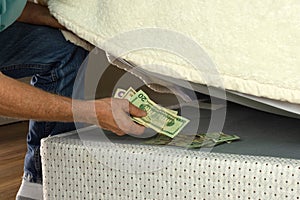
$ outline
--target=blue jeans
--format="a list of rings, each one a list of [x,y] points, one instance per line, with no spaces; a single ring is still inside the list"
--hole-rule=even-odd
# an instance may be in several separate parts
[[[81,48],[66,41],[59,30],[48,27],[38,26],[16,22],[1,33],[0,31],[0,71],[6,75],[15,78],[19,78],[31,76],[31,84],[36,87],[46,91],[64,96],[71,97],[72,95],[74,81],[80,66],[86,57],[88,52]],[[27,151],[24,163],[24,179],[31,182],[42,183],[42,174],[40,154],[40,140],[50,135],[54,135],[76,129],[74,123],[40,122],[30,120],[27,141]]]

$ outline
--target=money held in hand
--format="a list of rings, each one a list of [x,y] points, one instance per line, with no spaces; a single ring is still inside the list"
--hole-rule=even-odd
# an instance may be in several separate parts
[[[133,117],[134,121],[144,126],[152,129],[159,133],[160,133],[171,138],[173,138],[188,124],[190,120],[185,118],[181,116],[178,116],[176,111],[170,110],[158,105],[150,99],[146,93],[141,90],[137,92],[132,88],[130,87],[125,93],[122,97],[122,99],[127,99],[134,105],[143,110],[147,111],[147,116],[141,118]]]
[[[183,117],[176,115],[171,112],[168,111],[155,103],[148,97],[146,93],[141,90],[134,95],[130,98],[130,102],[134,105],[141,109],[146,111],[147,112],[147,116],[146,117],[138,118],[134,118],[137,122],[142,124],[148,127],[153,129],[159,133],[163,134],[171,138],[173,138],[191,121]]]

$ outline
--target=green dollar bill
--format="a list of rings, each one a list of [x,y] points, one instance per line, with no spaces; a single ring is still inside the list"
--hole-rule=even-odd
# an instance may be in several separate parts
[[[137,93],[136,90],[135,90],[131,87],[129,87],[126,91],[125,89],[125,93],[123,89],[118,88],[115,94],[115,95],[117,99],[120,95],[120,93],[123,93],[122,97],[120,98],[125,99],[130,100],[130,99],[133,95]],[[178,111],[172,110],[167,108],[161,107],[164,109],[168,112],[171,112],[176,115],[178,114]]]
[[[161,134],[159,134],[153,138],[147,140],[143,142],[143,144],[154,145],[165,145],[169,144],[172,139],[172,138],[166,136]]]
[[[222,143],[225,142],[229,143],[235,140],[239,140],[240,138],[239,136],[233,135],[229,135],[222,133],[221,132],[218,138],[213,138],[214,142],[218,143]]]
[[[130,102],[134,105],[146,111],[147,112],[147,116],[142,118],[134,118],[136,122],[143,124],[145,126],[153,129],[159,133],[163,134],[171,138],[174,138],[189,122],[189,120],[181,116],[178,116],[156,104],[146,95],[146,93],[141,90],[140,90],[130,98]]]
[[[200,134],[192,135],[178,135],[175,137],[173,139],[161,134],[159,134],[154,138],[152,138],[143,142],[143,144],[154,145],[167,145],[172,146],[181,147],[189,149],[195,149],[205,147],[203,148],[208,148],[213,147],[222,143],[229,142],[240,139],[238,136],[234,135],[228,135],[221,132],[217,132],[215,133]],[[219,138],[219,140],[216,139]]]
[[[164,110],[165,108],[166,112],[169,112],[175,115],[179,114],[178,113],[178,111],[169,109],[163,107]]]
[[[128,88],[124,95],[123,94],[122,99],[125,99],[130,100],[131,97],[136,94],[136,91],[131,87],[129,88]]]

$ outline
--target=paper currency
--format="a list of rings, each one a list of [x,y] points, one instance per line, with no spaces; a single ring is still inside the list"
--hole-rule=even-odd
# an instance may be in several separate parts
[[[228,135],[221,132],[220,132],[215,133],[200,134],[192,135],[177,135],[174,139],[164,136],[166,135],[159,134],[154,138],[152,138],[143,142],[143,144],[154,145],[165,145],[181,147],[190,149],[203,148],[201,147],[207,148],[215,146],[226,142],[228,143],[240,139],[238,136],[234,135]]]
[[[117,88],[117,89],[113,97],[116,98],[122,99],[122,98],[126,92],[126,90],[125,89]]]
[[[144,126],[151,128],[157,132],[165,135],[171,138],[175,137],[189,122],[189,120],[183,117],[177,115],[178,113],[177,111],[165,108],[159,105],[158,105],[149,98],[146,93],[141,90],[137,92],[131,87],[126,90],[119,88],[116,91],[114,95],[115,98],[127,99],[134,105],[142,109],[147,111],[147,116],[142,118],[133,118],[134,121]]]
[[[135,91],[132,87],[128,88],[128,90],[123,89],[119,88],[118,87],[114,95],[114,98],[117,98],[130,100],[131,97],[135,94],[136,94],[136,91]],[[178,114],[178,111],[162,107],[160,108],[167,110],[165,111],[170,112],[176,115]]]
[[[147,112],[147,116],[146,117],[138,118],[134,118],[137,122],[142,124],[148,127],[153,129],[159,133],[163,134],[171,138],[174,138],[189,122],[189,120],[181,116],[176,115],[173,113],[159,106],[155,103],[148,97],[146,93],[141,90],[131,97],[130,102],[134,105],[146,111]]]
[[[126,99],[130,101],[131,97],[136,94],[136,91],[131,87],[129,88],[128,89],[123,96],[122,99]]]

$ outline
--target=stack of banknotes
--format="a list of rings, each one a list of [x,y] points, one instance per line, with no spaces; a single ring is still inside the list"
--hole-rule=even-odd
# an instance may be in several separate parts
[[[134,121],[146,127],[150,128],[154,130],[158,133],[162,134],[170,138],[174,138],[189,122],[190,120],[184,117],[178,115],[177,111],[171,110],[158,105],[150,99],[146,93],[141,90],[137,92],[131,86],[128,90],[118,89],[117,90],[114,96],[116,98],[126,99],[130,101],[134,105],[143,110],[147,111],[147,116],[140,118],[133,117]]]
[[[146,127],[151,128],[156,131],[158,135],[154,137],[144,141],[143,144],[154,145],[167,145],[180,147],[190,149],[205,148],[209,148],[218,145],[222,143],[230,143],[233,141],[241,139],[236,135],[230,135],[220,132],[201,134],[179,134],[180,131],[188,124],[190,120],[178,115],[177,111],[171,110],[158,105],[150,99],[146,93],[141,90],[137,92],[131,87],[127,90],[118,88],[116,91],[114,96],[115,98],[126,99],[136,106],[146,111],[148,116],[141,118],[137,118],[133,117],[134,121]]]
[[[178,135],[173,139],[160,134],[159,134],[153,138],[150,139],[143,142],[144,144],[153,145],[167,145],[180,147],[189,149],[206,148],[210,148],[223,143],[230,143],[233,141],[241,139],[238,136],[225,134],[221,132],[214,132],[216,133],[196,134],[189,134],[191,135],[182,134]]]

